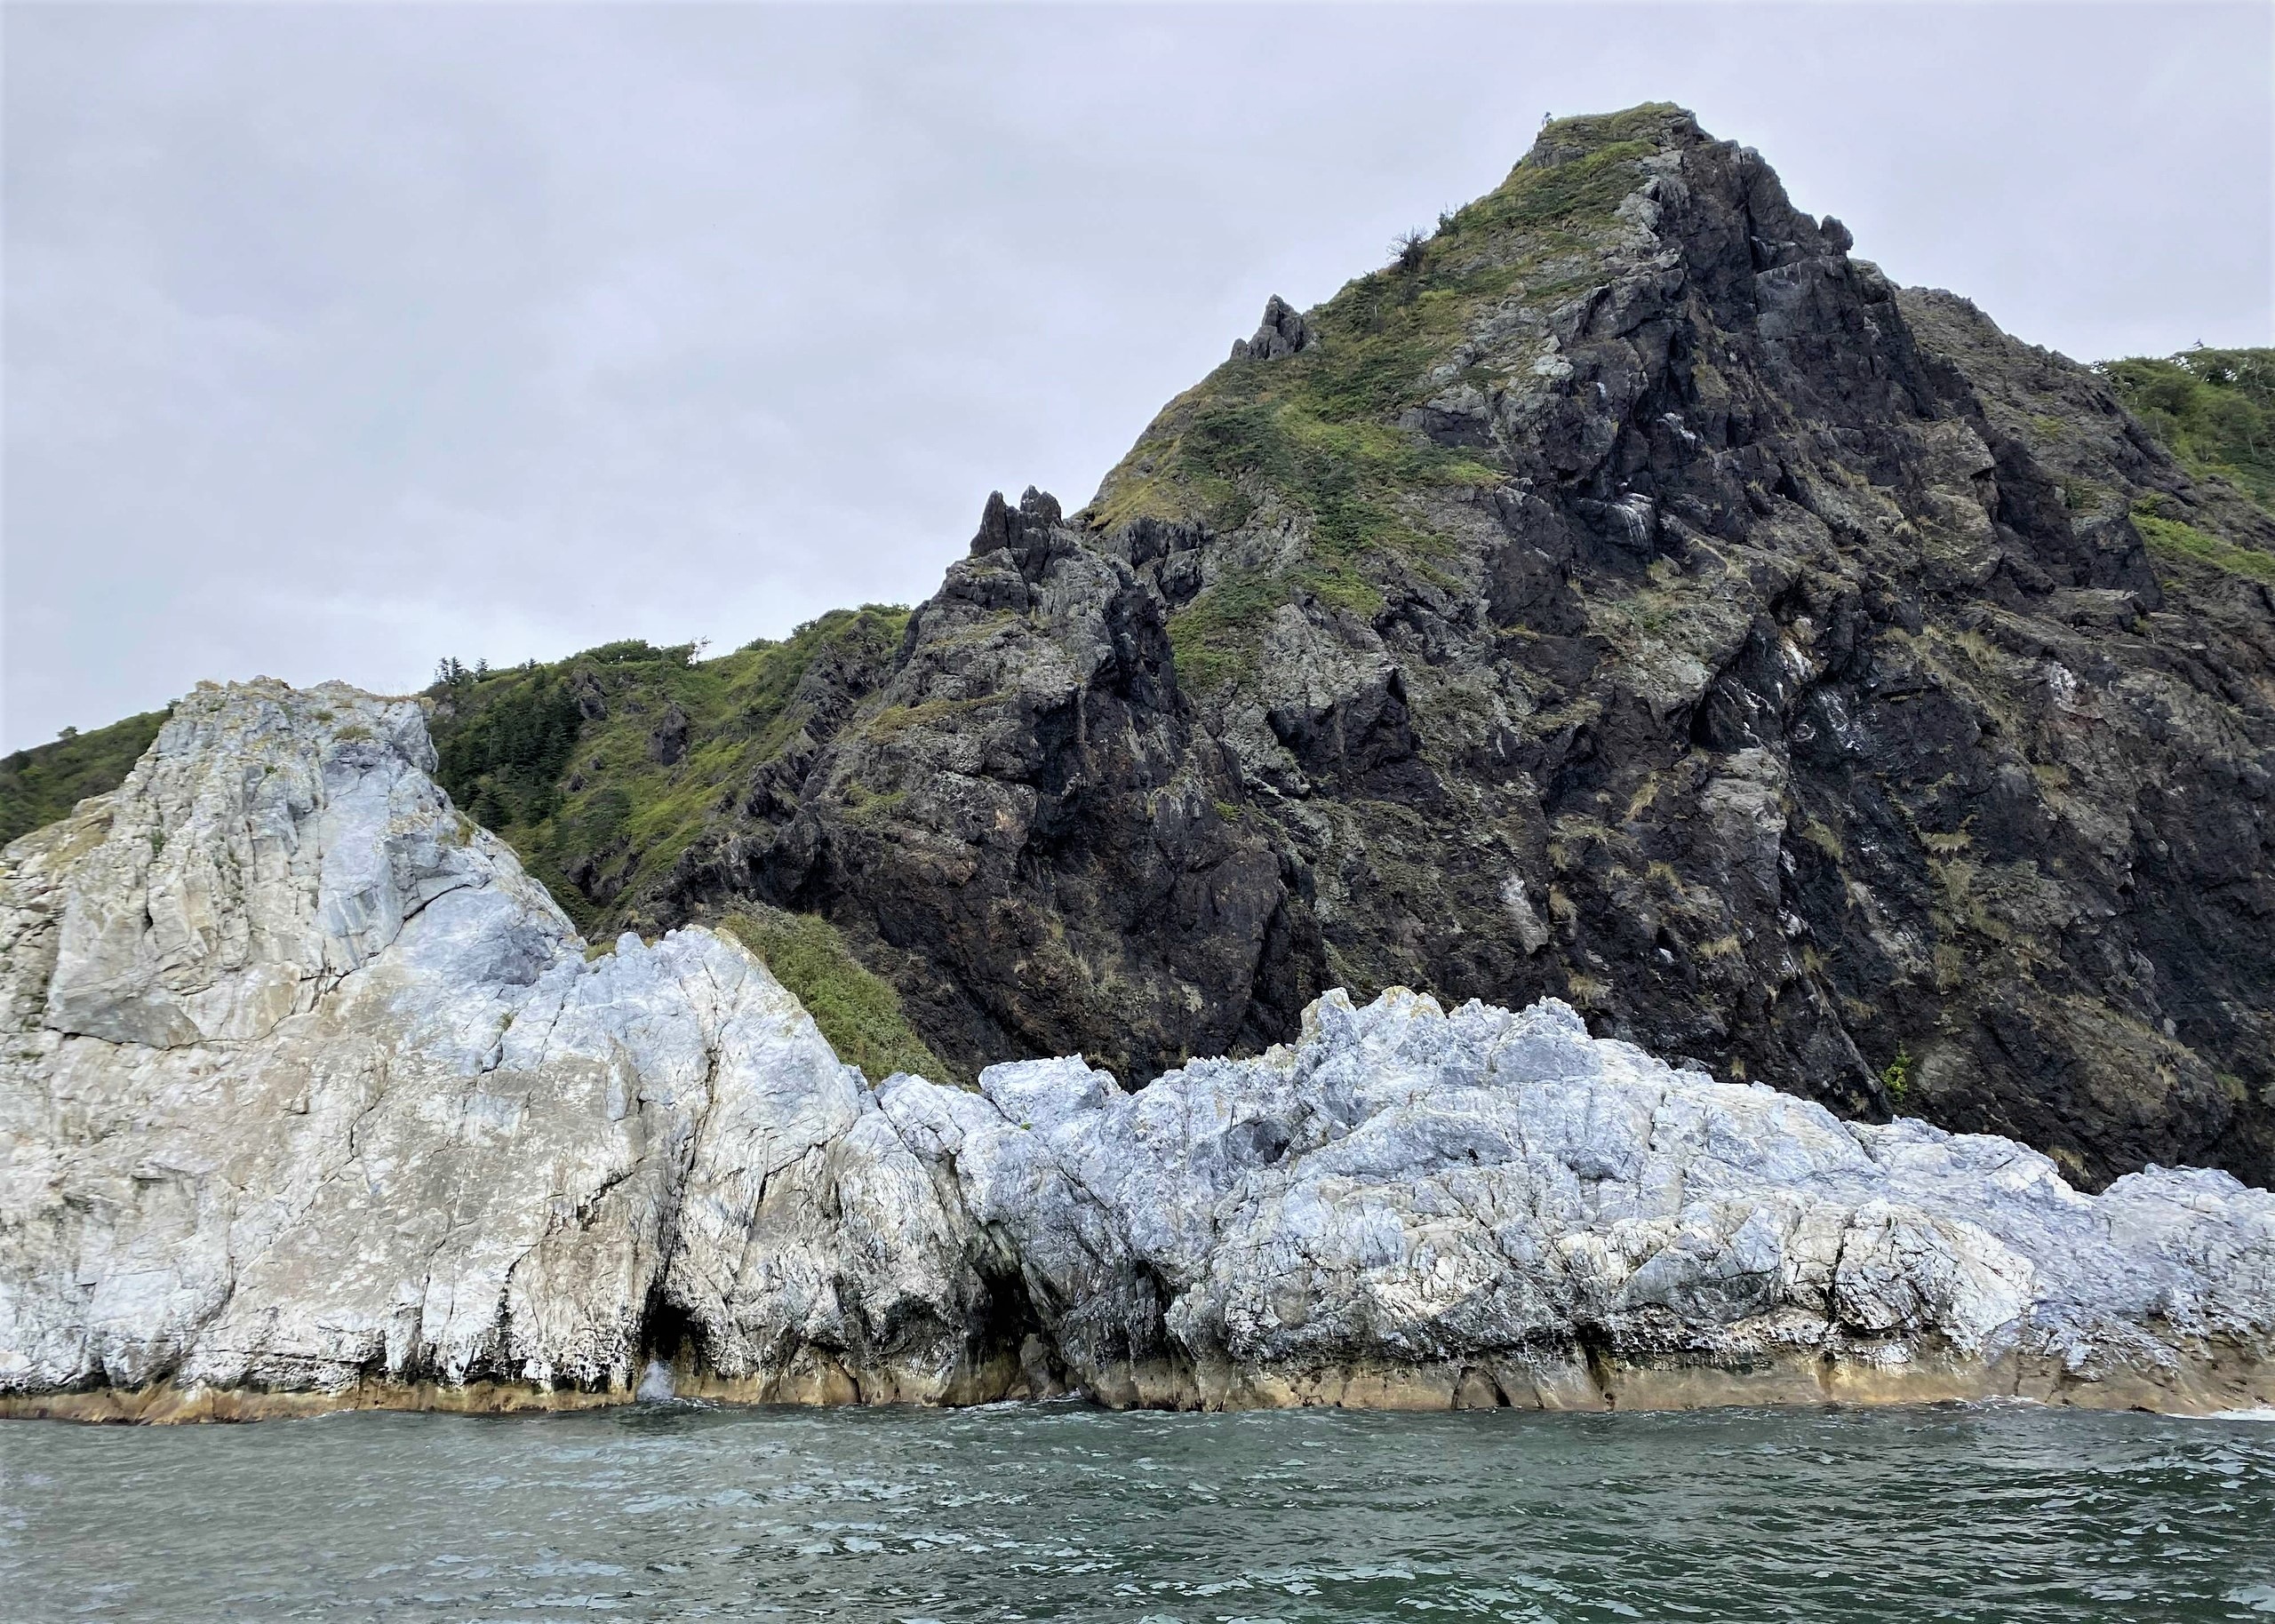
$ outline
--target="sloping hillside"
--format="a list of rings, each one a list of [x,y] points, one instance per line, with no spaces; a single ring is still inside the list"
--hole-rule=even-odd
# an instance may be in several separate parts
[[[2207,351],[2090,369],[2008,338],[1962,299],[1891,286],[1834,222],[1798,213],[1762,159],[1656,106],[1551,125],[1504,185],[1309,312],[1274,302],[1227,362],[1166,408],[1079,513],[1039,493],[988,506],[967,555],[918,609],[846,612],[716,660],[631,643],[506,673],[458,673],[432,691],[445,784],[521,850],[588,932],[747,915],[825,920],[831,951],[887,982],[914,1033],[954,1073],[1012,1055],[1083,1052],[1135,1079],[1185,1058],[1283,1041],[1319,991],[1404,984],[1513,1005],[1553,991],[1585,1011],[1592,1029],[1870,1115],[1894,1108],[2038,1144],[2088,1182],[2148,1162],[2210,1162],[2275,1178],[2275,521],[2267,511],[2269,351]]]

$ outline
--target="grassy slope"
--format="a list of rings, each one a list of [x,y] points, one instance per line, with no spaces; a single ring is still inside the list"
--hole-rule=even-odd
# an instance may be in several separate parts
[[[716,659],[695,660],[689,647],[658,649],[639,641],[607,645],[556,663],[527,665],[429,689],[436,703],[433,724],[444,788],[480,822],[507,840],[588,935],[605,935],[623,924],[626,907],[648,883],[660,877],[759,768],[797,738],[809,718],[797,685],[818,657],[882,655],[898,643],[907,611],[874,606],[824,616],[779,641],[762,641]],[[665,742],[675,730],[675,716],[684,719],[684,753],[673,760]]]
[[[1366,617],[1382,607],[1381,584],[1401,570],[1426,576],[1451,547],[1416,514],[1416,493],[1493,485],[1502,476],[1484,462],[1396,426],[1401,415],[1448,388],[1493,382],[1481,367],[1449,378],[1430,372],[1486,308],[1516,297],[1548,310],[1591,286],[1596,243],[1615,227],[1611,211],[1639,183],[1638,162],[1654,149],[1642,137],[1671,108],[1644,107],[1608,118],[1566,121],[1595,150],[1553,167],[1521,163],[1497,190],[1441,219],[1439,231],[1390,267],[1355,280],[1306,317],[1318,341],[1300,354],[1271,362],[1230,360],[1164,410],[1103,483],[1090,516],[1109,527],[1139,517],[1201,521],[1223,533],[1257,515],[1294,521],[1297,548],[1211,582],[1169,625],[1181,680],[1202,693],[1238,684],[1253,667],[1257,627],[1273,605],[1300,597]]]
[[[2199,482],[2221,482],[2268,513],[2275,513],[2275,348],[2187,351],[2164,359],[2131,358],[2095,367],[2136,417]],[[2275,587],[2275,554],[2239,545],[2183,521],[2161,498],[2151,496],[2135,503],[2131,515],[2151,554],[2167,570],[2213,570]]]
[[[2151,554],[2163,564],[2189,563],[2206,565],[2275,587],[2275,554],[2234,545],[2165,513],[2162,502],[2153,497],[2141,499],[2133,508],[2132,519]]]
[[[89,733],[71,731],[52,743],[12,753],[0,761],[0,846],[68,815],[79,800],[115,790],[154,739],[170,710],[135,715]]]
[[[2222,477],[2263,506],[2275,509],[2275,348],[2187,351],[2162,360],[2136,358],[2103,363],[2095,369],[2111,383],[2127,407],[2196,477]]]
[[[841,1059],[858,1065],[873,1083],[901,1071],[944,1081],[950,1072],[909,1025],[893,985],[860,965],[833,926],[818,917],[753,905],[730,915],[720,923],[765,962],[778,979],[800,999]]]

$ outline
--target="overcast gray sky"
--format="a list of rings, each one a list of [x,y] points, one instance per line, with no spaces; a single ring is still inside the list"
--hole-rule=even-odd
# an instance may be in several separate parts
[[[547,658],[621,635],[732,646],[845,603],[922,599],[967,541],[988,490],[1038,483],[1079,505],[1161,402],[1217,363],[1273,291],[1307,306],[1379,261],[1393,234],[1497,185],[1549,109],[1561,115],[1672,99],[1770,158],[1801,207],[1840,215],[1891,275],[1968,293],[2011,330],[2082,359],[2275,337],[2270,7],[1637,6],[1216,10],[478,7],[141,9],[5,7],[4,696],[0,748],[159,705],[206,675],[420,686],[439,657]]]

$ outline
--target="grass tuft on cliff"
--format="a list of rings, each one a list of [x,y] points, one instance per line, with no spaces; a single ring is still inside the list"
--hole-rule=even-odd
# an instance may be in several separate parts
[[[892,984],[863,967],[834,926],[818,916],[794,914],[757,904],[725,917],[719,925],[758,955],[778,981],[798,998],[841,1059],[858,1066],[874,1084],[899,1071],[946,1081],[950,1073],[909,1024]]]
[[[2134,506],[2132,518],[2151,553],[2163,562],[2204,565],[2275,587],[2275,554],[2232,545],[2185,522],[2163,515],[2155,498],[2146,498]]]

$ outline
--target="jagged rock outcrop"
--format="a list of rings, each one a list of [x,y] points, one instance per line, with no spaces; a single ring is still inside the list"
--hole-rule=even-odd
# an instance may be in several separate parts
[[[1076,1059],[990,1068],[977,1096],[898,1078],[880,1090],[882,1110],[922,1160],[953,1170],[959,1205],[1017,1260],[1053,1374],[1112,1403],[1202,1405],[1307,1403],[1575,1407],[1743,1400],[1932,1397],[2002,1393],[2183,1410],[2242,1404],[2275,1382],[2275,1198],[2217,1172],[2150,1171],[2088,1198],[2068,1187],[2048,1158],[1991,1136],[1953,1136],[1921,1123],[1843,1124],[1813,1103],[1671,1069],[1624,1043],[1592,1039],[1570,1007],[1547,999],[1520,1015],[1473,1002],[1446,1015],[1433,1000],[1395,989],[1363,1008],[1335,991],[1311,1007],[1299,1041],[1254,1061],[1199,1061],[1131,1095]]]
[[[11,847],[0,862],[0,986],[8,1023],[0,1061],[0,1392],[155,1391],[160,1413],[194,1389],[326,1393],[434,1384],[481,1404],[485,1384],[620,1393],[636,1378],[660,1318],[699,1313],[720,1370],[766,1369],[784,1392],[801,1392],[800,1347],[854,1348],[874,1389],[909,1367],[918,1397],[956,1397],[971,1314],[955,1250],[929,1252],[923,1174],[886,1149],[820,1193],[828,1154],[863,1145],[874,1109],[858,1073],[839,1063],[800,1007],[739,944],[697,929],[593,955],[508,850],[456,811],[437,787],[419,706],[331,685],[300,692],[268,681],[190,695],[121,789]],[[894,1236],[889,1255],[840,1238],[841,1228]]]
[[[1165,409],[1085,509],[997,498],[928,603],[842,611],[720,658],[623,642],[531,670],[459,673],[433,694],[444,778],[595,935],[723,921],[757,904],[810,918],[896,991],[903,1014],[959,1081],[1002,1060],[1081,1052],[1132,1087],[1204,1053],[1253,1055],[1292,1039],[1327,989],[1425,988],[1445,1003],[1565,1000],[1592,1031],[1875,1118],[1902,1113],[2027,1142],[2088,1189],[2150,1165],[2208,1165],[2275,1183],[2275,519],[2249,494],[2183,468],[2095,371],[2010,338],[1958,298],[1893,287],[1837,223],[1794,210],[1762,157],[1659,105],[1551,124],[1503,185],[1311,311],[1273,301],[1254,339]],[[117,1020],[206,1020],[188,986]],[[45,797],[90,768],[42,760]],[[81,755],[123,760],[132,728]]]
[[[415,703],[262,682],[192,694],[120,790],[0,853],[0,1413],[114,1417],[255,1415],[354,1403],[499,1408],[619,1401],[667,1369],[678,1390],[749,1399],[967,1401],[1077,1389],[1112,1404],[1635,1405],[2018,1393],[2071,1402],[2199,1411],[2275,1399],[2275,1198],[2215,1172],[2146,1171],[2081,1196],[2032,1150],[1915,1123],[1844,1124],[1811,1102],[1670,1068],[1547,1000],[1521,1014],[1390,991],[1362,1008],[1337,991],[1311,1005],[1296,1041],[1254,1059],[1197,1061],[1134,1095],[1076,1057],[990,1067],[975,1093],[898,1075],[873,1091],[746,949],[699,927],[593,953],[506,848],[450,807]]]
[[[1231,352],[1232,360],[1273,360],[1301,352],[1313,338],[1303,315],[1275,293],[1269,299],[1257,331],[1248,340],[1235,340]]]
[[[810,912],[852,895],[873,904],[844,919],[858,941],[894,968],[905,1002],[938,1051],[967,1057],[1085,1049],[1090,1002],[1116,985],[1127,990],[1114,1058],[1262,1047],[1283,1029],[1277,1005],[1292,993],[1269,974],[1289,927],[1278,859],[1240,835],[1218,812],[1238,783],[1177,701],[1161,604],[1130,565],[1083,544],[1047,496],[1030,490],[1016,508],[993,499],[966,558],[951,566],[940,594],[912,614],[901,659],[853,735],[841,730],[807,777],[780,839],[754,852],[740,882]],[[1039,889],[1053,899],[1049,919],[1004,904]],[[980,984],[1022,988],[1008,1006],[970,996]]]
[[[627,904],[651,927],[703,918],[744,894],[826,917],[906,997],[928,1042],[967,1077],[996,1059],[1082,1050],[1133,1085],[1192,1055],[1284,1042],[1326,987],[1423,986],[1447,1001],[1566,999],[1592,1030],[1864,1115],[1904,1111],[2033,1144],[2087,1187],[2151,1164],[2205,1163],[2275,1181],[2275,518],[2218,482],[2191,480],[2088,370],[2010,338],[1955,298],[1899,290],[1850,251],[1847,229],[1795,211],[1761,157],[1664,106],[1553,124],[1507,180],[1402,259],[1305,314],[1272,314],[1256,341],[1167,408],[1081,513],[1041,496],[990,508],[977,541],[796,777],[687,844],[672,874]]]

